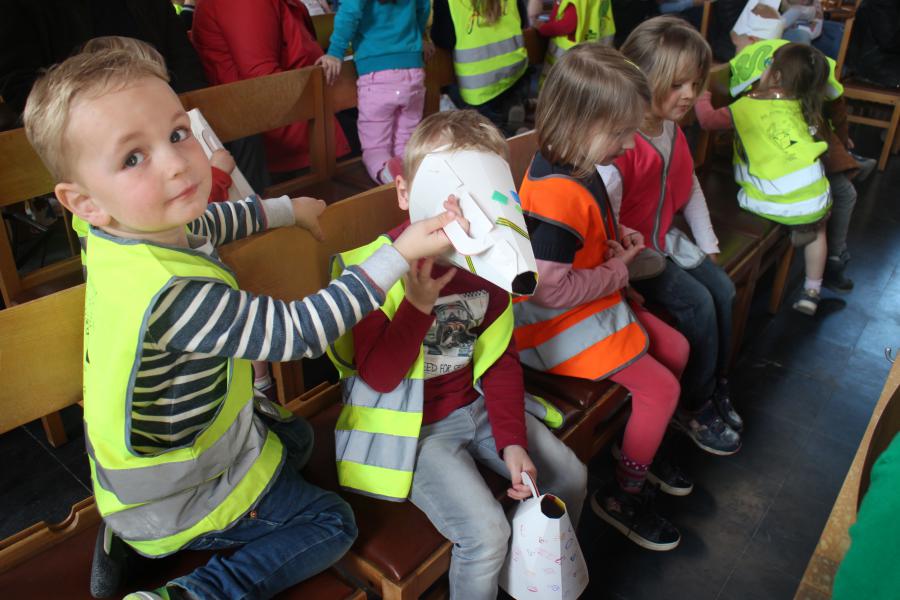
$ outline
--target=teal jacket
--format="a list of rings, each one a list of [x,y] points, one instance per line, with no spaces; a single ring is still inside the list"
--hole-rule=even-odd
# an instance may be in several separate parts
[[[430,10],[431,0],[398,0],[381,2],[377,0],[341,0],[334,22],[334,27],[328,50],[329,55],[342,59],[346,51],[351,44],[358,75],[381,70],[419,68],[424,66],[422,41]]]

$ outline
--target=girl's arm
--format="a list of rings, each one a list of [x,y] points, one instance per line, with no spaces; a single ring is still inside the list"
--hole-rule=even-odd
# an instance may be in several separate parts
[[[611,258],[602,264],[592,269],[576,269],[571,266],[580,243],[573,233],[545,222],[537,222],[529,229],[538,269],[539,284],[535,293],[531,300],[539,305],[552,308],[563,308],[575,306],[604,297],[628,285],[628,272],[626,264],[620,258]]]
[[[342,61],[344,54],[349,46],[354,35],[356,34],[362,14],[362,3],[358,0],[341,0],[338,10],[334,18],[334,25],[333,32],[330,38],[329,46],[327,54]]]
[[[695,110],[699,123],[704,130],[725,130],[734,128],[733,119],[728,106],[717,109],[712,107],[710,91],[705,91],[700,95],[695,104]]]
[[[683,209],[684,216],[689,225],[695,241],[700,249],[707,254],[716,254],[720,252],[718,240],[716,236],[711,222],[709,210],[703,192],[696,175],[692,175],[693,181],[690,199]]]

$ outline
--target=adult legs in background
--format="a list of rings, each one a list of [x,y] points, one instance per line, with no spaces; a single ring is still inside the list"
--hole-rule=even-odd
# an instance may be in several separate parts
[[[849,178],[843,172],[828,176],[833,200],[832,211],[827,226],[827,258],[823,284],[830,289],[841,292],[846,292],[853,289],[853,282],[844,275],[850,256],[847,245],[847,236],[853,212],[857,199],[857,192]]]

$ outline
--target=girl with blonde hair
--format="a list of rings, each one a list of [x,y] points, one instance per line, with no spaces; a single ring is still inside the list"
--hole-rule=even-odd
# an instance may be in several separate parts
[[[645,492],[647,479],[673,494],[686,495],[693,487],[676,469],[661,472],[650,467],[678,401],[680,375],[687,361],[688,347],[684,337],[652,314],[627,302],[628,266],[645,245],[641,234],[619,225],[595,164],[608,164],[633,145],[634,133],[640,124],[651,95],[643,74],[616,51],[594,41],[571,48],[549,73],[538,99],[536,122],[540,150],[535,154],[519,192],[537,263],[540,283],[533,298],[515,304],[516,342],[523,364],[550,374],[590,380],[610,379],[622,385],[632,393],[632,410],[617,459],[615,480],[602,487],[591,500],[592,509],[604,520],[643,548],[659,551],[675,549],[681,536],[673,525],[654,511]]]

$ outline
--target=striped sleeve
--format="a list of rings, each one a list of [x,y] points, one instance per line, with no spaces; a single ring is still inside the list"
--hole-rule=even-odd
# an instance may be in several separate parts
[[[301,300],[286,302],[234,289],[222,282],[177,278],[159,297],[150,315],[144,350],[175,351],[269,361],[284,361],[322,355],[328,346],[384,301],[385,290],[402,275],[407,267],[404,260],[385,260],[386,253],[377,254],[361,265],[350,267],[324,289]]]
[[[219,246],[273,227],[282,226],[293,223],[293,216],[289,198],[285,197],[265,200],[261,200],[254,195],[242,200],[212,203],[208,205],[203,215],[188,225],[191,233],[208,238],[213,246]],[[275,213],[275,219],[270,218],[269,212]]]

